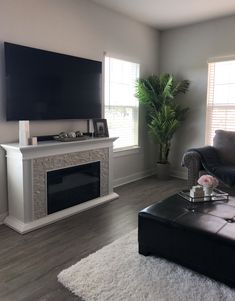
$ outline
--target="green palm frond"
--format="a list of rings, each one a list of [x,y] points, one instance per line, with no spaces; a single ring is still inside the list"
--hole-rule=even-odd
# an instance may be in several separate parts
[[[169,74],[164,74],[160,76],[160,80],[161,92],[163,96],[165,102],[167,99],[171,99],[173,98],[172,94],[173,82],[173,76]]]
[[[158,102],[156,98],[157,98],[154,87],[152,86],[151,82],[147,79],[138,79],[136,83],[136,96],[142,104],[146,105],[149,110],[152,111],[154,108],[155,110],[156,103]]]
[[[183,81],[176,82],[173,86],[172,93],[173,97],[175,97],[180,94],[185,94],[188,90],[190,83],[190,81],[188,80],[181,80]]]

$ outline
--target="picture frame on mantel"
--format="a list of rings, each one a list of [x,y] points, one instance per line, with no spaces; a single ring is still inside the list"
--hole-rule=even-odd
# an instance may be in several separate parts
[[[94,135],[94,137],[99,137],[97,138],[104,137],[109,137],[109,135],[107,121],[106,119],[93,119]]]

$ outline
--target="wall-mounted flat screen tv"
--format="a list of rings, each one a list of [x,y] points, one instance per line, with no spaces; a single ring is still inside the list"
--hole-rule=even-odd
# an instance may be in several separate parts
[[[44,120],[67,119],[84,119],[101,118],[102,112],[102,102],[101,98],[102,80],[102,62],[52,52],[14,44],[5,42],[4,45],[5,54],[6,86],[6,120]]]

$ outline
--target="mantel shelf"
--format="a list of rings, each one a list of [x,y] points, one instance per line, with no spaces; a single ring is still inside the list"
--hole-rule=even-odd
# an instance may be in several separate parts
[[[1,144],[1,146],[7,153],[7,157],[12,156],[21,156],[25,159],[30,159],[53,155],[57,154],[61,154],[69,152],[84,151],[91,149],[101,148],[104,147],[111,146],[118,137],[104,137],[100,138],[89,138],[85,140],[66,142],[52,141],[40,142],[36,145],[20,146],[18,142],[6,144]]]

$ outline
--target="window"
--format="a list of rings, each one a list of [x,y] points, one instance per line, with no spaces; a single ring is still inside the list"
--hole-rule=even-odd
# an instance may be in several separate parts
[[[130,148],[138,145],[138,122],[139,108],[138,101],[135,97],[135,82],[139,75],[139,64],[121,60],[109,57],[105,57],[105,118],[107,119],[110,136],[120,137],[114,143],[114,148]]]
[[[213,143],[213,138],[215,134],[215,130],[219,129],[235,131],[235,60],[230,60],[228,61],[222,61],[209,63],[208,80],[207,112],[206,140],[206,143],[212,145]]]

